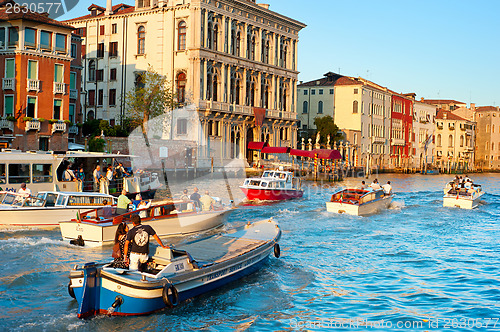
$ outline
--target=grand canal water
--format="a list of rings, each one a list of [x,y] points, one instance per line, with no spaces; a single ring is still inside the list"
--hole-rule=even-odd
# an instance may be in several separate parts
[[[379,181],[391,180],[397,195],[389,210],[369,217],[356,217],[326,213],[325,204],[334,186],[357,185],[361,179],[352,179],[336,185],[307,184],[304,199],[275,204],[242,206],[231,215],[229,227],[247,220],[273,217],[280,222],[283,232],[281,243],[282,258],[271,257],[262,270],[218,290],[181,304],[177,308],[145,317],[100,317],[89,320],[76,319],[77,303],[67,294],[68,272],[73,265],[91,261],[103,261],[110,258],[111,248],[78,248],[62,243],[58,230],[0,230],[0,330],[25,331],[126,331],[137,330],[160,331],[182,330],[233,331],[339,330],[348,331],[375,330],[441,330],[468,331],[500,329],[500,174],[481,174],[472,176],[487,192],[481,205],[473,211],[442,208],[442,188],[449,176],[428,176],[380,175]],[[203,191],[207,185],[213,193],[219,189],[209,181],[197,184]],[[235,199],[241,199],[235,180],[231,180]]]

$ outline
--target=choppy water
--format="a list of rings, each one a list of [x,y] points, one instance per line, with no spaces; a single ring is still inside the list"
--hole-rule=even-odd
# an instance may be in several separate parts
[[[342,330],[347,331],[376,330],[455,330],[468,331],[500,329],[500,226],[500,175],[481,174],[472,176],[487,192],[480,207],[472,211],[442,208],[442,188],[448,176],[378,176],[381,181],[391,179],[397,195],[390,210],[370,217],[357,217],[326,213],[324,202],[332,192],[331,185],[308,185],[304,199],[263,206],[243,206],[231,215],[232,223],[254,219],[273,217],[280,222],[283,232],[281,243],[281,259],[270,258],[266,266],[255,274],[167,311],[144,317],[100,317],[89,320],[76,319],[77,304],[67,293],[68,273],[73,265],[91,261],[102,261],[110,258],[111,248],[79,248],[64,244],[60,239],[59,231],[28,230],[0,231],[0,330],[27,331],[35,330],[114,331],[146,330],[153,331],[185,330],[230,331]],[[236,200],[242,198],[236,187],[238,179],[231,182]],[[209,183],[212,194],[223,187]],[[360,180],[350,180],[339,185],[357,184]],[[203,190],[207,183],[195,183]]]

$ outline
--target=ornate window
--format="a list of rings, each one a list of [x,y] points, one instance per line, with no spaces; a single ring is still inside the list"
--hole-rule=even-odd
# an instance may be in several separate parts
[[[141,25],[138,29],[137,51],[137,54],[145,54],[145,27]]]
[[[178,50],[185,50],[186,48],[186,23],[185,21],[181,21],[178,25]]]

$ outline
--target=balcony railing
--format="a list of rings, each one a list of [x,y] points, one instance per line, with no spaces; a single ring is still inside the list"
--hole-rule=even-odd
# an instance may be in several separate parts
[[[3,85],[2,83],[3,90],[15,90],[15,78],[3,78]]]
[[[247,115],[251,116],[254,115],[253,106],[241,105],[208,100],[209,101],[201,100],[198,105],[200,110],[206,110],[217,111],[236,114]],[[289,119],[294,120],[297,118],[297,114],[293,112],[285,112],[277,110],[266,109],[266,118],[283,119]]]
[[[54,85],[53,90],[54,90],[54,94],[65,94],[65,85],[64,83],[54,82],[53,85]]]
[[[78,90],[76,89],[70,89],[70,99],[77,99],[78,97]]]
[[[68,129],[68,133],[71,134],[78,134],[79,131],[78,126],[74,125],[70,126]]]
[[[8,129],[12,131],[13,131],[14,125],[14,123],[13,122],[6,119],[0,119],[0,129]]]
[[[27,121],[25,124],[25,131],[27,132],[31,130],[35,130],[39,131],[40,130],[40,126],[41,124],[38,120],[34,119],[30,121]]]
[[[52,133],[57,132],[65,132],[66,130],[66,123],[62,122],[63,121],[59,121],[52,124]]]
[[[372,144],[384,144],[385,142],[385,138],[381,137],[376,137],[372,136],[371,139]]]
[[[27,90],[30,91],[37,91],[37,93],[40,89],[40,81],[38,80],[28,79],[27,82]]]
[[[405,146],[406,144],[405,145],[405,141],[404,139],[392,138],[391,140],[391,144],[394,145]]]

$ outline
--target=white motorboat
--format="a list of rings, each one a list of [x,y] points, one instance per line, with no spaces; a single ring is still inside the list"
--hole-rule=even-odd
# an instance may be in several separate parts
[[[109,217],[103,217],[101,209],[98,209],[81,214],[78,219],[73,219],[69,221],[64,221],[59,224],[63,240],[67,241],[78,240],[80,236],[85,246],[100,246],[113,243],[118,224],[122,222],[130,223],[130,218],[132,214],[139,214],[142,220],[142,224],[151,225],[160,237],[188,235],[216,228],[222,225],[225,220],[225,216],[234,208],[220,206],[220,207],[210,211],[200,211],[194,206],[194,202],[188,201],[178,201],[153,205],[147,208],[118,215],[113,215]]]
[[[455,207],[465,209],[472,209],[476,208],[479,204],[481,197],[486,193],[482,189],[481,185],[473,184],[470,188],[466,188],[461,186],[455,186],[455,182],[449,182],[444,189],[443,204],[444,207]]]
[[[248,178],[240,188],[244,193],[248,200],[270,200],[275,201],[293,199],[302,197],[304,192],[301,188],[301,183],[299,178],[294,177],[293,172],[284,171],[282,166],[278,170],[270,171],[265,171],[261,178]]]
[[[59,227],[59,222],[74,218],[79,213],[85,212],[103,206],[105,199],[108,205],[116,204],[116,198],[110,195],[98,193],[64,192],[48,191],[41,191],[35,197],[8,191],[0,191],[0,227],[31,227],[52,228]]]
[[[78,318],[87,318],[96,315],[120,316],[143,315],[167,308],[172,308],[189,299],[212,290],[216,289],[253,272],[263,265],[272,251],[276,257],[280,256],[279,242],[281,231],[278,224],[271,219],[254,222],[224,233],[214,235],[181,245],[174,249],[157,248],[155,255],[150,258],[146,267],[141,271],[130,271],[125,269],[113,268],[112,264],[104,264],[88,263],[81,267],[75,266],[69,275],[70,281],[68,287],[69,294],[78,301]]]
[[[393,194],[385,194],[383,189],[360,189],[348,188],[340,190],[333,194],[330,201],[326,203],[327,211],[330,212],[340,213],[340,214],[344,213],[352,215],[365,215],[372,214],[384,209],[388,208],[394,196]]]

